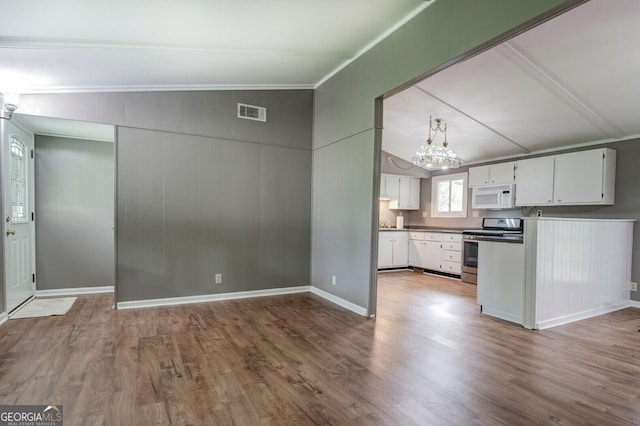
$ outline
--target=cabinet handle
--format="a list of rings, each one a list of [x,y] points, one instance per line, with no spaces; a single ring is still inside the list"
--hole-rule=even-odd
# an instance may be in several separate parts
[[[558,199],[557,202],[561,202],[563,200]]]

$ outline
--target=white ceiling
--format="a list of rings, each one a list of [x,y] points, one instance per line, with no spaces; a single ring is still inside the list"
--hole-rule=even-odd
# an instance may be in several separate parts
[[[474,163],[600,141],[610,141],[640,136],[640,53],[640,2],[633,0],[593,0],[484,53],[449,68],[386,100],[384,110],[383,150],[409,160],[427,137],[429,115],[442,118],[447,122],[449,146],[466,162]]]
[[[16,1],[0,0],[0,91],[28,93],[49,92],[244,88],[311,88],[375,40],[430,4],[429,0],[242,0],[188,0],[178,1],[156,0],[72,0],[60,1],[40,0]]]

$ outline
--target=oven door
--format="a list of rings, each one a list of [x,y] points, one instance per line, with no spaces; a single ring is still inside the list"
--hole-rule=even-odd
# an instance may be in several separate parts
[[[464,282],[476,284],[477,282],[478,251],[478,241],[474,240],[469,240],[463,239],[462,258],[462,269],[461,280]]]

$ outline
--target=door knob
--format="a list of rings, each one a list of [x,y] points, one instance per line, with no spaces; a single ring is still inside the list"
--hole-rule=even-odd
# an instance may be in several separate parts
[[[6,232],[6,236],[15,235],[15,231],[13,230],[7,230]]]

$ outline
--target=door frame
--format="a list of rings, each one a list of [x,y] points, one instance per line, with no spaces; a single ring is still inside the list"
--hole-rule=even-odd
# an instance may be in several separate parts
[[[35,243],[36,239],[35,226],[35,220],[28,220],[31,236],[30,259],[30,269],[35,276],[35,279],[32,284],[32,291],[30,297],[26,299],[19,306],[32,299],[36,296],[37,283],[36,262],[36,252]],[[3,314],[8,317],[9,313],[8,306],[8,292],[6,280],[7,265],[6,262],[6,253],[4,249],[5,244],[4,235],[0,250],[2,266],[0,277],[3,294]],[[36,208],[35,201],[35,159],[33,156],[28,169],[29,179],[33,182],[28,186],[32,186],[32,191],[28,194],[29,200],[29,211],[35,213]],[[33,150],[35,154],[35,132],[17,120],[14,121],[6,120],[0,129],[0,138],[4,131],[4,127],[9,123],[28,135],[33,140]],[[5,172],[0,164],[0,204],[0,217],[4,221],[5,214],[7,213],[4,208],[4,200]],[[0,144],[9,143],[9,141],[4,141],[0,140]],[[6,227],[3,223],[2,230]]]
[[[368,316],[375,317],[377,310],[377,288],[378,284],[377,275],[378,242],[379,234],[379,196],[381,172],[383,113],[384,100],[415,85],[423,80],[448,68],[482,53],[548,21],[588,1],[589,0],[565,0],[564,2],[514,27],[509,30],[490,39],[465,52],[464,52],[392,89],[374,99],[374,163],[372,176],[373,184],[372,196],[371,251],[369,279],[369,297]]]

